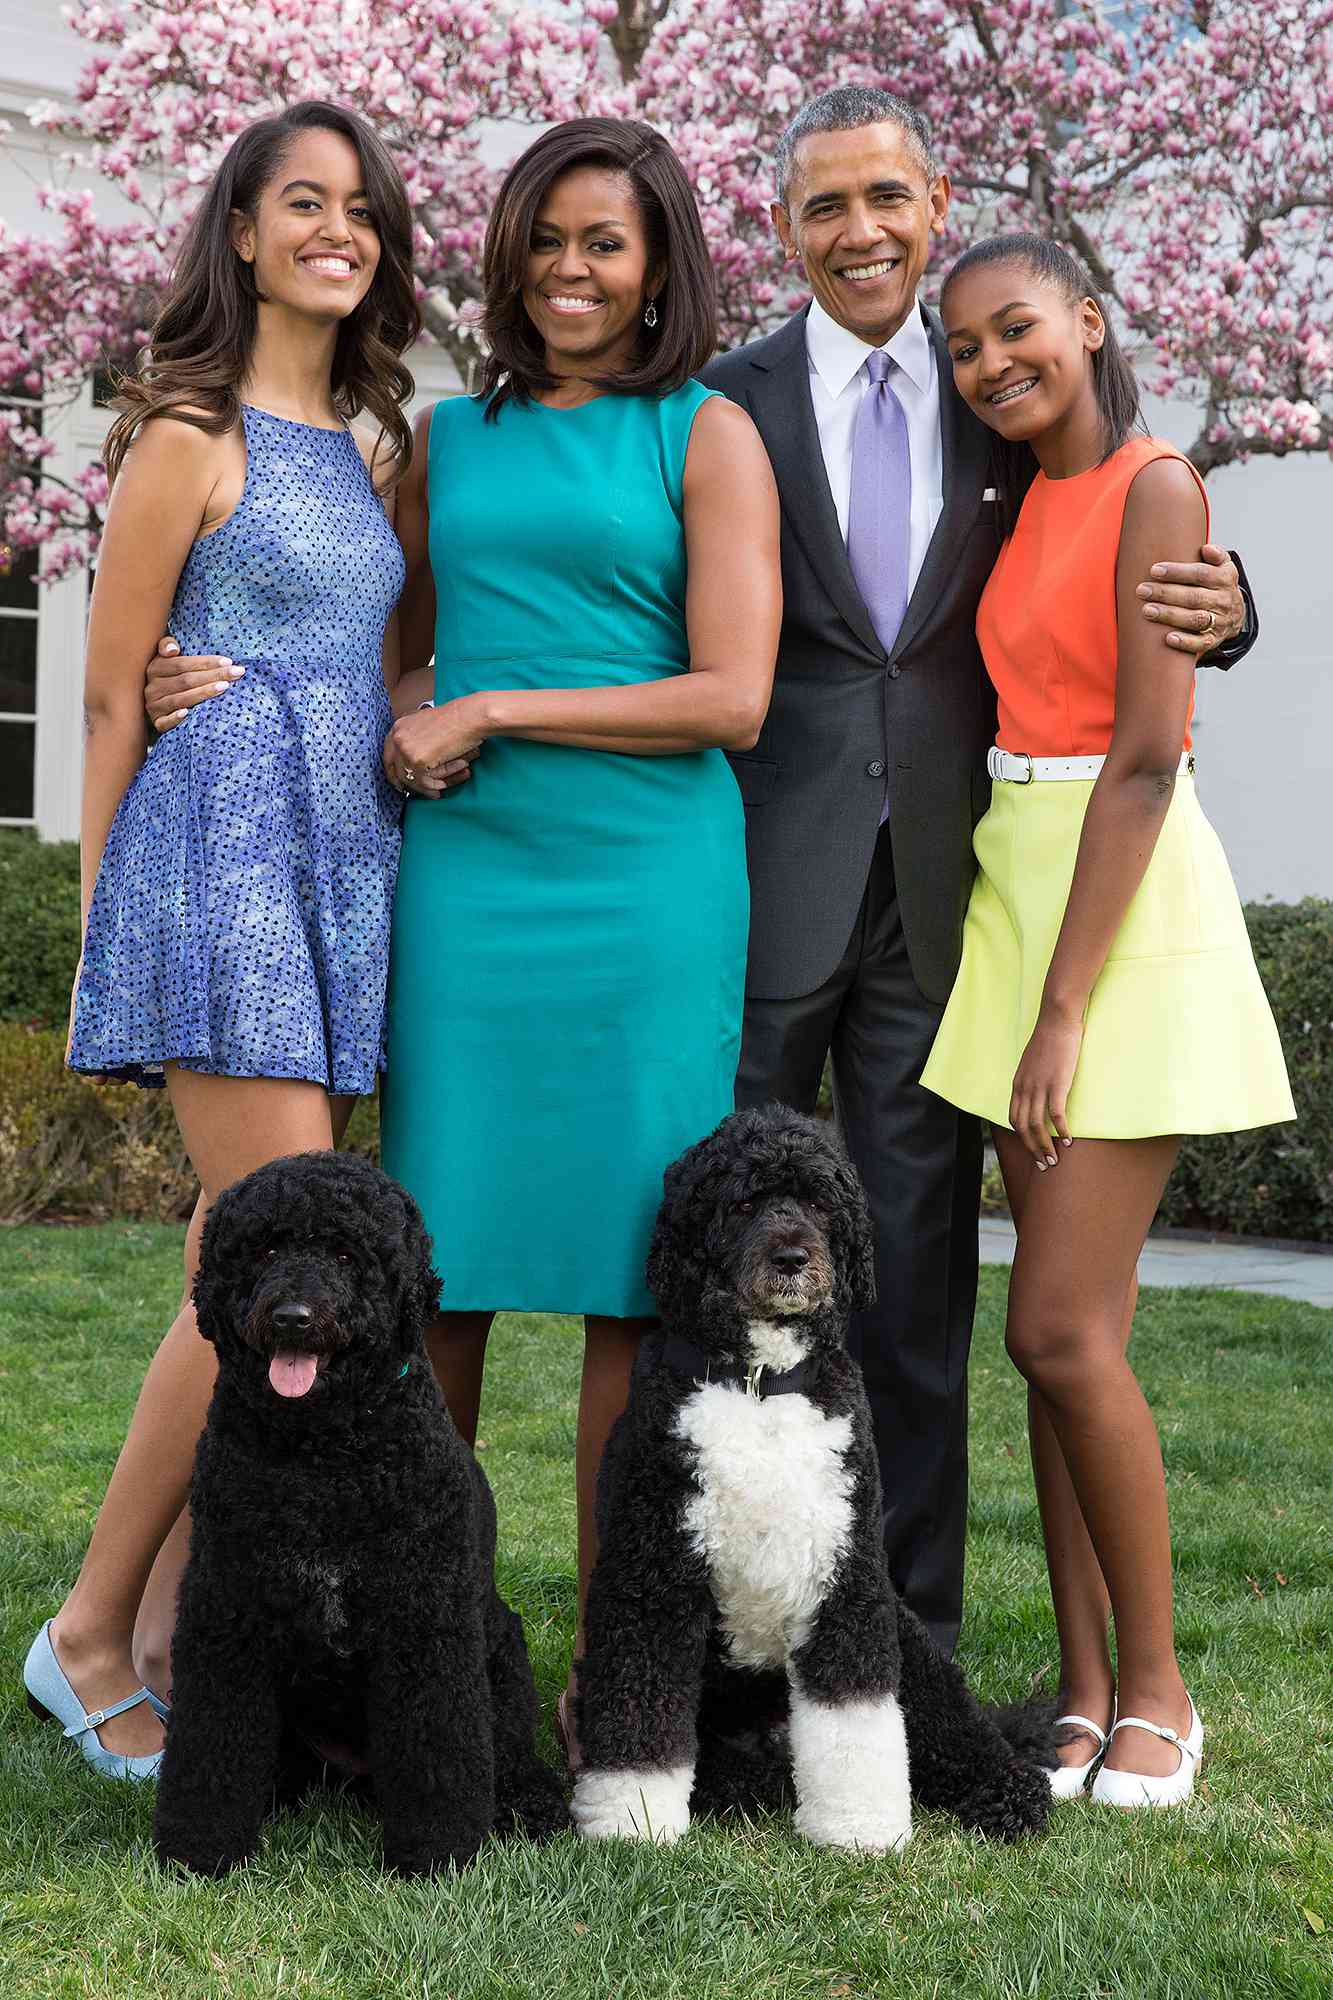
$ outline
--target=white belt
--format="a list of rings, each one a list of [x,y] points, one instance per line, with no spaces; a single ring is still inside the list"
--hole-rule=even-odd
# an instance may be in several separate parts
[[[1034,758],[1026,753],[1012,753],[992,745],[988,752],[987,767],[992,780],[1020,784],[1043,781],[1066,781],[1096,779],[1106,762],[1105,755],[1067,758],[1042,757]],[[1194,774],[1195,762],[1193,753],[1183,753],[1177,770]]]

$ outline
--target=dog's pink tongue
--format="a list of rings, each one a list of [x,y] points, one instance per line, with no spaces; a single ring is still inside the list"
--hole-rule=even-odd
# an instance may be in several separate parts
[[[270,1362],[269,1380],[276,1392],[286,1398],[299,1398],[308,1393],[315,1380],[317,1372],[317,1359],[312,1354],[289,1351],[276,1353]]]

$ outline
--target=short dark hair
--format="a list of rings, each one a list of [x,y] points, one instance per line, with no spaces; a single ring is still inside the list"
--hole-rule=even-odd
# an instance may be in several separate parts
[[[827,90],[805,104],[783,133],[774,158],[778,200],[785,207],[795,167],[795,153],[802,139],[816,133],[853,130],[879,123],[894,123],[908,135],[929,183],[937,172],[930,126],[924,115],[908,101],[889,91],[866,86],[844,85]]]
[[[1102,463],[1106,463],[1136,428],[1145,432],[1138,381],[1115,332],[1105,300],[1090,272],[1070,251],[1052,239],[1033,232],[1011,232],[983,239],[972,245],[954,262],[941,287],[940,304],[942,312],[951,286],[970,269],[1010,262],[1024,267],[1030,275],[1058,290],[1072,305],[1089,297],[1098,307],[1106,326],[1104,344],[1091,355],[1094,390],[1101,421]],[[1037,464],[1029,444],[1002,439],[996,433],[991,443],[1002,532],[1010,532]]]
[[[657,327],[640,326],[638,348],[631,368],[596,383],[609,393],[666,395],[681,387],[716,351],[718,313],[716,279],[692,189],[672,148],[652,127],[638,120],[592,117],[567,121],[542,134],[514,163],[502,183],[487,230],[483,254],[484,303],[482,329],[488,348],[480,394],[487,399],[486,419],[494,420],[507,400],[528,403],[538,391],[555,387],[555,378],[546,370],[543,345],[522,298],[533,227],[542,203],[554,181],[573,169],[597,165],[628,180],[644,224],[650,264],[664,265],[668,276],[655,298]]]

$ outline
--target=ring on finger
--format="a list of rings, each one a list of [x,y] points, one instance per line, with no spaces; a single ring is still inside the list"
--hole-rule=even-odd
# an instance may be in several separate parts
[[[1214,628],[1216,620],[1214,611],[1210,609],[1204,613],[1206,622],[1199,628],[1201,632],[1211,632]]]

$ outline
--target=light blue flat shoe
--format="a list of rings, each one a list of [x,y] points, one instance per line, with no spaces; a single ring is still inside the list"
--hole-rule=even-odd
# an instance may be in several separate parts
[[[57,1661],[51,1639],[49,1619],[36,1636],[26,1659],[23,1676],[30,1709],[40,1718],[62,1723],[66,1739],[78,1741],[83,1757],[101,1776],[139,1781],[156,1778],[163,1753],[132,1757],[107,1751],[98,1739],[95,1731],[106,1721],[146,1701],[165,1724],[170,1708],[146,1687],[105,1708],[87,1714]]]

